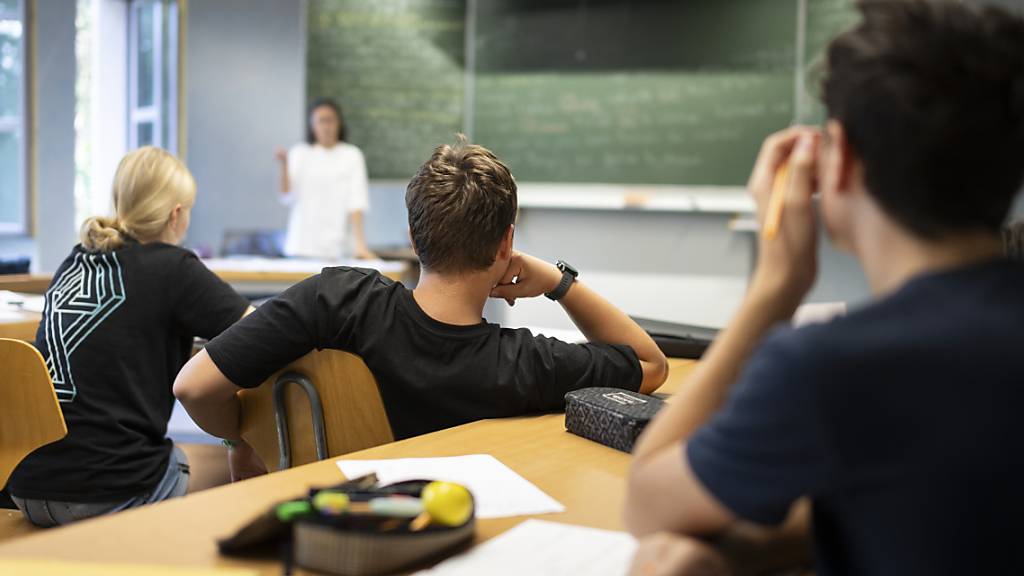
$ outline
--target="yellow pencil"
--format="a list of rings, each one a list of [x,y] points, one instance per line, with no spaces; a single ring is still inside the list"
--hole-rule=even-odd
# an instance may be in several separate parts
[[[777,170],[773,182],[772,193],[770,198],[763,230],[763,238],[767,240],[771,240],[777,235],[781,220],[782,212],[786,194],[789,186],[789,166],[788,161],[782,164]]]

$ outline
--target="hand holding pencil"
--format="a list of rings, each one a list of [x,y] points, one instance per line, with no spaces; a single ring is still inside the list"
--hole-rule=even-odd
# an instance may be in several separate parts
[[[765,220],[762,227],[762,235],[765,240],[773,240],[777,234],[781,221],[782,211],[790,183],[789,178],[789,165],[788,160],[776,169],[773,181],[771,194],[768,206]]]
[[[765,141],[750,180],[749,187],[757,202],[761,233],[757,266],[752,283],[753,287],[795,308],[813,285],[816,274],[817,221],[812,199],[816,177],[816,164],[819,136],[816,130],[805,127],[794,127],[772,135]]]

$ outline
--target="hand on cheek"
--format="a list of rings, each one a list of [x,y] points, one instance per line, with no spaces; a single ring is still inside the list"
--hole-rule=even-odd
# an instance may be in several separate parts
[[[503,298],[511,307],[517,298],[527,298],[539,296],[555,289],[561,280],[562,272],[554,265],[524,253],[513,252],[508,268],[498,284],[489,295],[493,298]]]

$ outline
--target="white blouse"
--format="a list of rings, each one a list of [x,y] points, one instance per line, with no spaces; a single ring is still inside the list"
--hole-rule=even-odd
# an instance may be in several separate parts
[[[352,212],[369,210],[367,171],[363,154],[356,146],[340,142],[331,148],[301,143],[293,146],[289,151],[287,160],[290,192],[281,197],[283,203],[291,206],[284,251],[287,256],[321,259],[337,259],[350,254],[347,232],[349,216]]]

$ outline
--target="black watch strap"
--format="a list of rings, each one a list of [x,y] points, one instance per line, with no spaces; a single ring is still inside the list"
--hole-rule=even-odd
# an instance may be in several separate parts
[[[562,272],[562,278],[558,286],[550,292],[543,294],[549,299],[553,301],[558,301],[565,296],[578,276],[578,271],[570,265],[559,260],[556,265]]]

